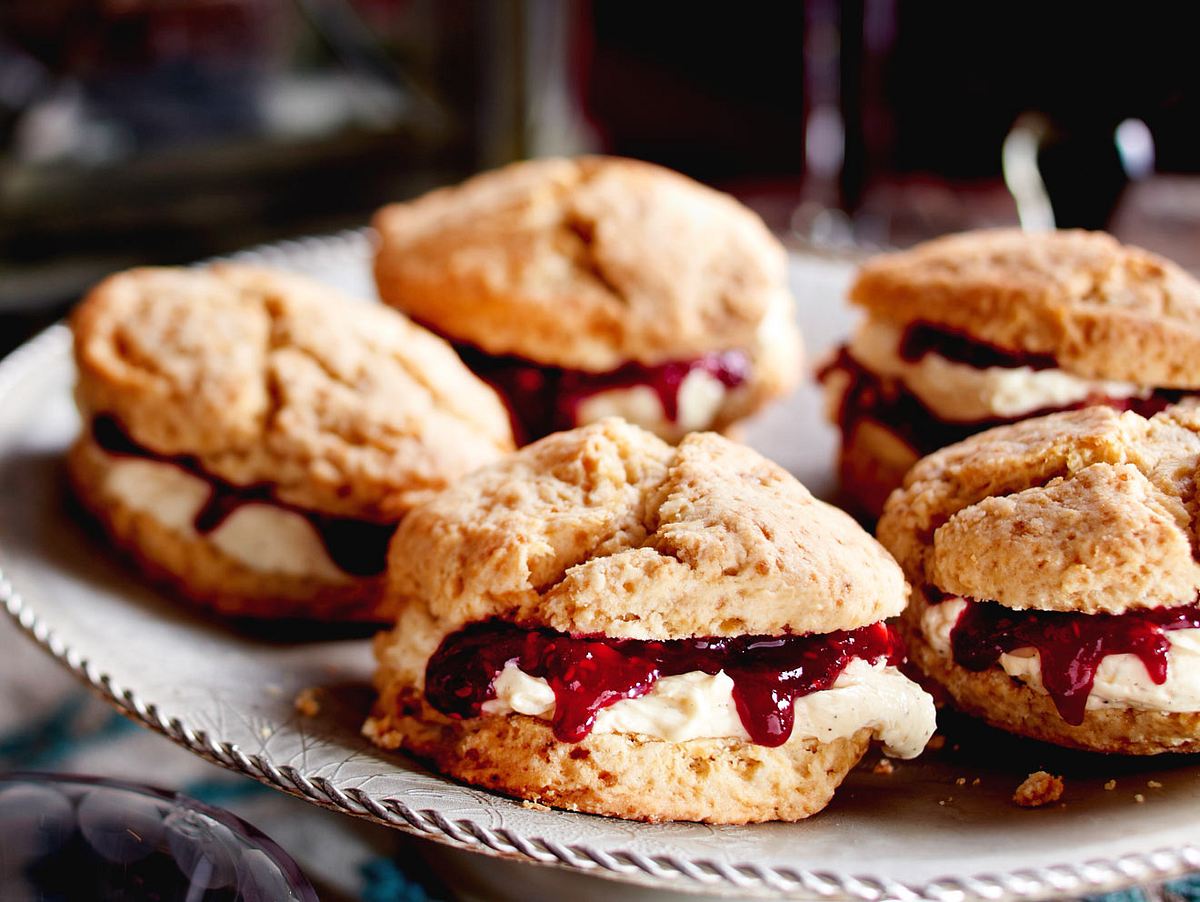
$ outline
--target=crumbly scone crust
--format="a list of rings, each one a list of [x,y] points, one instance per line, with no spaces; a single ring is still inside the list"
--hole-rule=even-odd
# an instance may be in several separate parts
[[[596,372],[610,371],[630,361],[652,364],[695,357],[707,351],[742,348],[755,358],[751,379],[795,383],[801,350],[787,285],[785,252],[758,216],[732,198],[664,168],[639,161],[599,156],[521,162],[379,211],[373,221],[380,241],[374,269],[382,299],[455,339],[469,342],[492,354],[514,354],[542,364]],[[766,336],[759,329],[772,307],[783,309]]]
[[[571,632],[645,639],[665,639],[696,636],[825,632],[860,627],[898,614],[908,592],[899,568],[878,543],[843,512],[816,499],[787,472],[750,449],[711,433],[694,433],[675,447],[624,421],[609,418],[587,427],[553,435],[477,472],[408,515],[388,551],[390,592],[410,606],[427,611],[443,636],[470,622],[494,617]]]
[[[384,578],[347,578],[342,582],[330,582],[315,577],[259,572],[228,556],[204,536],[185,535],[167,528],[150,514],[130,508],[104,490],[106,465],[104,453],[85,435],[70,448],[66,465],[75,494],[112,540],[152,581],[199,606],[230,617],[249,618],[381,622],[392,620],[397,612],[383,592]]]
[[[1200,283],[1174,263],[1140,248],[1123,245],[1106,233],[1075,230],[1040,233],[1008,229],[965,233],[929,241],[906,251],[881,255],[864,264],[850,290],[851,300],[879,317],[903,324],[919,319],[947,326],[1003,347],[1054,356],[1063,369],[1084,377],[1122,380],[1144,385],[1186,388],[1200,386]]]
[[[897,558],[914,586],[932,585],[944,591],[1014,607],[1095,613],[1194,603],[1200,590],[1196,527],[1200,506],[1195,478],[1200,461],[1200,412],[1192,405],[1178,405],[1151,418],[1096,407],[1027,420],[981,433],[923,459],[907,474],[903,489],[891,495],[877,529],[880,540]]]
[[[352,302],[331,289],[295,275],[242,265],[221,264],[202,269],[145,268],[127,271],[102,281],[73,313],[72,321],[79,378],[75,395],[85,417],[111,413],[138,443],[162,454],[193,454],[209,472],[237,485],[271,482],[282,500],[320,512],[382,522],[393,521],[461,475],[513,448],[507,411],[495,394],[464,367],[448,344],[384,306]]]
[[[998,666],[978,673],[966,670],[938,652],[923,636],[920,626],[920,612],[925,602],[915,599],[901,621],[910,661],[948,693],[958,708],[1000,729],[1023,736],[1064,746],[1099,752],[1134,755],[1200,752],[1200,713],[1164,712],[1112,706],[1086,710],[1082,725],[1072,726],[1062,719],[1049,695],[1035,690],[1010,677]]]
[[[870,729],[828,743],[796,741],[774,749],[733,739],[701,739],[675,743],[636,734],[591,734],[579,743],[559,742],[546,722],[523,715],[487,716],[457,721],[440,716],[413,691],[389,682],[363,732],[383,749],[401,749],[430,761],[436,769],[462,781],[522,799],[569,810],[651,822],[677,820],[727,824],[802,819],[823,810],[846,775],[862,757],[870,743]]]

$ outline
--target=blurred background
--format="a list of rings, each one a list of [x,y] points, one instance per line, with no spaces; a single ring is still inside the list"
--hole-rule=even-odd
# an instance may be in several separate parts
[[[506,0],[2,0],[0,21],[0,351],[60,312],[100,275],[134,263],[186,262],[269,240],[362,225],[377,206],[510,160],[544,154],[604,151],[658,161],[739,195],[795,246],[844,255],[908,243],[950,230],[1007,223],[1104,228],[1200,268],[1200,149],[1195,126],[1200,87],[1191,52],[1200,17],[1198,5],[973,4],[887,0],[814,0],[801,4]]]

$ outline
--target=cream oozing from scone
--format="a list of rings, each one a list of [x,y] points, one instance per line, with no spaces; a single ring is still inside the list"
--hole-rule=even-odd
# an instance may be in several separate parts
[[[270,503],[257,501],[238,506],[215,528],[203,536],[225,555],[256,571],[319,579],[331,583],[347,582],[351,578],[333,562],[312,525],[298,513]],[[172,464],[161,461],[132,458],[100,452],[107,463],[103,491],[129,508],[152,517],[165,528],[188,537],[200,537],[194,526],[194,519],[209,497],[211,488],[204,480]]]
[[[1094,684],[1087,701],[1089,710],[1118,707],[1169,712],[1200,712],[1200,629],[1180,629],[1163,633],[1169,644],[1167,675],[1164,684],[1155,683],[1140,658],[1132,654],[1115,654],[1104,657],[1097,670]],[[950,596],[937,604],[927,605],[922,613],[922,631],[929,644],[940,654],[952,658],[951,633],[969,602],[961,597]],[[999,665],[1007,674],[1037,692],[1044,692],[1039,653],[1033,648],[1024,648],[1000,655]]]
[[[908,759],[919,755],[935,730],[935,712],[932,699],[893,665],[856,659],[850,661],[831,687],[799,698],[794,702],[795,722],[789,742],[812,740],[827,742],[850,736],[869,727],[891,755]],[[597,712],[593,733],[639,734],[675,742],[704,738],[751,739],[739,716],[733,697],[734,681],[722,671],[712,675],[699,671],[659,678],[645,696],[621,700]],[[526,674],[511,660],[492,684],[496,698],[483,704],[484,715],[522,714],[550,720],[555,710],[555,694],[546,680]]]
[[[1039,410],[1067,407],[1095,396],[1116,398],[1149,397],[1152,388],[1121,381],[1084,379],[1057,368],[1037,369],[1028,366],[979,368],[948,359],[932,351],[913,361],[903,360],[899,351],[903,336],[902,326],[870,316],[857,329],[849,344],[849,352],[862,366],[879,376],[900,380],[935,416],[947,421],[965,422],[1022,416]],[[832,410],[839,403],[846,384],[829,379],[826,383],[826,394]]]
[[[676,418],[672,421],[663,407],[659,394],[651,387],[642,385],[603,391],[582,399],[576,410],[577,425],[586,425],[611,416],[619,417],[643,427],[670,441],[677,441],[689,432],[708,429],[717,418],[729,390],[721,381],[702,369],[693,369],[680,384],[677,401],[678,407]]]

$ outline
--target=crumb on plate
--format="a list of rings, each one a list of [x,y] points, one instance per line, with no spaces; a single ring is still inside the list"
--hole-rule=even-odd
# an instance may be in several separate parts
[[[1064,783],[1061,777],[1052,775],[1045,771],[1038,771],[1030,774],[1018,787],[1012,798],[1017,805],[1028,808],[1041,807],[1057,801],[1061,798],[1064,790]]]

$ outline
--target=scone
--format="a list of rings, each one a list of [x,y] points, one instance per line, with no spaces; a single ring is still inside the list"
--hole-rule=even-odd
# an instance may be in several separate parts
[[[291,617],[336,620],[377,620],[391,616],[381,589],[388,542],[403,514],[467,472],[497,459],[513,447],[506,411],[493,392],[466,370],[448,345],[387,307],[352,301],[321,285],[284,273],[238,265],[215,265],[206,269],[144,268],[113,275],[93,289],[73,314],[78,406],[85,426],[69,454],[68,469],[77,494],[110,534],[150,574],[188,598],[229,615],[259,618]]]
[[[454,342],[468,366],[506,397],[522,443],[610,415],[625,417],[674,442],[691,430],[724,429],[795,385],[801,367],[801,349],[782,247],[755,214],[730,197],[664,168],[628,159],[585,157],[519,163],[380,211],[373,222],[380,238],[374,270],[381,298]]]
[[[1123,754],[1200,751],[1200,563],[1197,559],[1197,469],[1200,464],[1200,413],[1189,405],[1172,407],[1150,418],[1101,406],[1035,418],[982,433],[921,460],[907,475],[904,487],[890,497],[879,524],[878,537],[902,564],[915,591],[903,621],[912,662],[946,689],[958,707],[1010,732],[1072,747]]]
[[[850,299],[868,314],[847,346],[822,371],[830,416],[842,432],[841,475],[847,500],[867,517],[877,517],[886,498],[917,459],[975,433],[1032,416],[1100,404],[1150,415],[1200,387],[1200,284],[1176,265],[1144,250],[1122,245],[1105,233],[1077,231],[1038,233],[1003,230],[966,233],[931,241],[907,251],[878,256],[862,267],[850,290]]]
[[[822,809],[875,736],[896,756],[915,757],[934,730],[933,700],[894,666],[902,654],[886,619],[903,609],[907,588],[896,562],[846,514],[817,500],[787,472],[747,448],[712,433],[693,433],[675,447],[624,421],[609,419],[544,439],[477,473],[408,515],[390,548],[390,588],[400,605],[397,627],[377,640],[379,698],[364,731],[381,747],[411,751],[454,778],[536,803],[639,820],[688,820],[723,823],[802,819]]]

